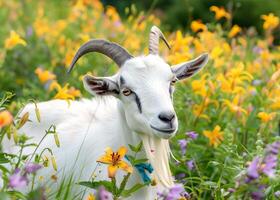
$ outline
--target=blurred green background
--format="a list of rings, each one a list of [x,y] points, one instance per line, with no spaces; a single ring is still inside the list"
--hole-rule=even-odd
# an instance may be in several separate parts
[[[208,23],[215,21],[213,13],[209,12],[209,7],[214,5],[218,6],[222,6],[232,13],[232,24],[237,24],[242,27],[254,27],[257,29],[258,33],[263,34],[261,15],[266,14],[271,12],[278,16],[280,15],[280,0],[152,0],[140,0],[142,1],[134,0],[124,0],[120,1],[110,0],[103,0],[102,2],[106,5],[112,5],[117,8],[122,17],[125,18],[125,8],[131,5],[131,4],[135,4],[138,10],[153,11],[162,21],[163,25],[167,30],[172,31],[176,29],[187,30],[189,29],[192,20],[201,19],[204,23]],[[277,44],[279,44],[280,35],[280,31],[278,27],[274,32],[276,39]]]

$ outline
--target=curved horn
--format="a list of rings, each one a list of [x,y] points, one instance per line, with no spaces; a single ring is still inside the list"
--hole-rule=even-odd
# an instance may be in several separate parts
[[[119,45],[115,43],[111,42],[101,39],[94,39],[89,41],[82,45],[76,53],[73,59],[69,68],[68,73],[70,73],[78,59],[84,55],[90,52],[96,52],[101,53],[109,57],[110,58],[120,67],[124,64],[125,61],[133,57],[133,56],[128,53],[128,51]]]
[[[159,39],[162,39],[170,50],[170,46],[167,41],[163,34],[159,28],[155,26],[154,25],[151,29],[150,33],[149,46],[149,52],[150,54],[154,54],[154,55],[158,54]]]

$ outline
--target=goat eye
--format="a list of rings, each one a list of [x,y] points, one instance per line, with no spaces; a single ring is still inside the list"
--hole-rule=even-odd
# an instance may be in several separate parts
[[[173,86],[173,84],[174,86],[177,81],[177,79],[173,79],[171,82],[172,87]]]
[[[127,87],[126,89],[125,87],[122,91],[123,95],[128,96],[133,92],[129,89]]]

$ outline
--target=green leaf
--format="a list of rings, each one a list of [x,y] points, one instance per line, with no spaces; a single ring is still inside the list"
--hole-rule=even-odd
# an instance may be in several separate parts
[[[5,157],[7,156],[3,153],[0,153],[0,164],[7,163],[9,162],[9,159]]]
[[[7,193],[4,192],[0,192],[0,200],[9,200],[9,198],[7,197],[9,197]]]
[[[140,151],[141,151],[143,145],[142,140],[138,145],[134,146],[130,144],[128,144],[130,149],[134,152],[136,153]]]
[[[142,140],[136,147],[136,151],[138,152],[141,151],[143,144]]]
[[[113,186],[111,182],[109,181],[92,181],[94,182],[88,181],[81,181],[83,182],[79,182],[78,184],[84,186],[94,189],[96,189],[100,187],[100,186],[104,186],[108,191],[112,192]]]
[[[133,193],[145,186],[144,184],[138,184],[140,183],[136,184],[131,188],[127,190],[123,190],[123,192],[121,194],[122,197],[127,197],[131,195]]]
[[[137,151],[136,147],[130,144],[128,144],[130,149],[132,150],[130,151],[136,152],[137,152]]]

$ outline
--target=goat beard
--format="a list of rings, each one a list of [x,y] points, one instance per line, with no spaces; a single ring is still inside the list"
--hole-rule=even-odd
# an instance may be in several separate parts
[[[141,134],[141,138],[143,142],[144,150],[145,148],[146,155],[154,169],[154,174],[160,185],[166,188],[170,188],[170,187],[174,186],[174,183],[169,164],[169,160],[171,153],[171,152],[168,139],[162,139],[155,136],[150,136],[145,134]]]

